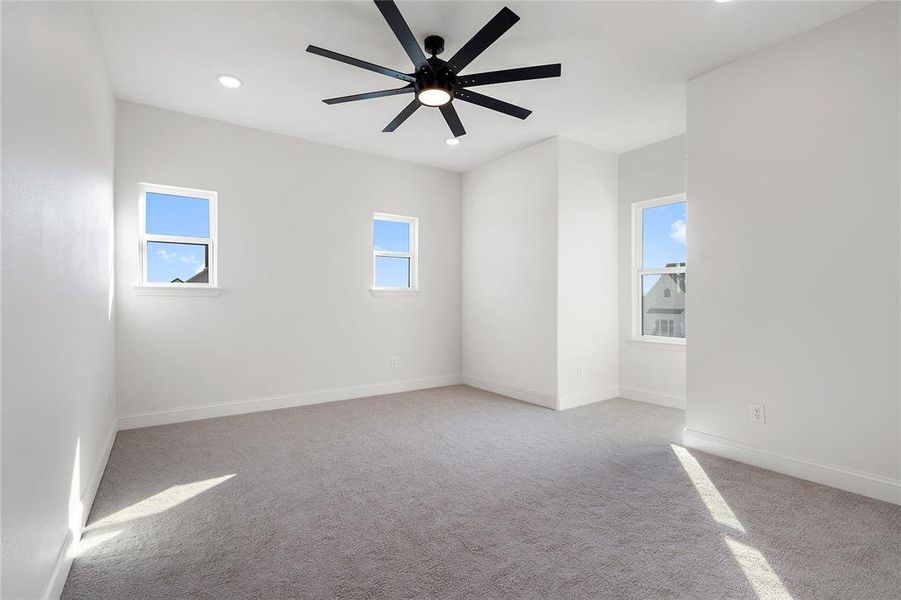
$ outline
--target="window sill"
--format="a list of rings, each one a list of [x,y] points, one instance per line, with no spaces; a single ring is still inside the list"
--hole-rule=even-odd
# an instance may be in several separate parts
[[[222,291],[222,287],[203,286],[189,287],[171,286],[133,285],[137,295],[150,296],[219,296]]]
[[[678,352],[684,352],[686,349],[686,341],[670,341],[654,339],[634,338],[630,338],[628,341],[630,345],[651,349]]]
[[[392,296],[419,296],[420,290],[416,289],[384,289],[370,288],[370,293],[373,297]]]

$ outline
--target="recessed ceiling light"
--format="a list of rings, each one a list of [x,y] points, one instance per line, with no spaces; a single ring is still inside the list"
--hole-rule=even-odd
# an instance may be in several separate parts
[[[730,1],[731,0],[715,0],[716,3],[726,3]]]
[[[233,89],[238,88],[242,86],[242,81],[236,77],[232,75],[223,74],[218,76],[218,82],[223,86],[227,88]]]
[[[455,146],[459,144],[460,142],[461,141],[457,138],[447,138],[445,141],[446,144],[450,146]]]

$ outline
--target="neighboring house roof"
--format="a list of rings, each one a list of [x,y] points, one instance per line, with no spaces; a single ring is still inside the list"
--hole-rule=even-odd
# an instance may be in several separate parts
[[[206,267],[185,281],[180,278],[173,279],[170,283],[209,283],[208,270]]]
[[[208,270],[205,266],[203,269],[187,280],[187,283],[208,283],[209,281]]]

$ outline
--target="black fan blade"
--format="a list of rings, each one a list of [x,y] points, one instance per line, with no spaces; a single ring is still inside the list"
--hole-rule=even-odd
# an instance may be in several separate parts
[[[529,80],[544,78],[557,77],[561,76],[561,63],[520,68],[510,69],[459,76],[457,83],[464,87],[484,85]]]
[[[446,121],[454,137],[459,137],[465,135],[466,132],[455,109],[452,105],[452,103],[448,103],[440,106],[440,110]]]
[[[309,45],[306,50],[311,53],[361,68],[392,77],[413,83],[416,77],[398,71],[377,65],[338,53],[311,45]]]
[[[525,119],[530,115],[532,111],[497,99],[474,92],[468,89],[459,89],[454,91],[454,96],[460,100],[468,102],[490,109],[521,119]]]
[[[375,0],[376,5],[415,66],[417,70],[424,68],[430,68],[424,53],[398,8],[393,0]]]
[[[385,97],[414,92],[414,87],[410,85],[401,88],[377,91],[333,98],[323,100],[323,102],[329,105],[376,98]]]
[[[461,48],[457,52],[446,64],[454,73],[458,73],[514,25],[520,18],[508,8],[505,7],[496,15]]]
[[[409,103],[383,130],[383,132],[393,132],[421,106],[420,102],[415,97],[414,100]]]

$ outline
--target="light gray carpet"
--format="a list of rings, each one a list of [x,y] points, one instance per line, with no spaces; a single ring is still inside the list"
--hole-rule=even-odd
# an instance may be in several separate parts
[[[212,598],[741,598],[766,597],[880,599],[901,597],[901,508],[674,446],[682,425],[682,411],[618,399],[560,413],[457,385],[438,389],[120,432],[91,513],[82,554],[76,559],[62,597],[90,599]]]

